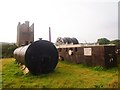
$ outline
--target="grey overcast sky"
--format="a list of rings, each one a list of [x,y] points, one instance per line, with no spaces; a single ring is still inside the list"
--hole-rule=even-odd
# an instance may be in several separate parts
[[[57,37],[75,37],[77,38],[79,42],[86,42],[84,41],[91,42],[96,42],[98,38],[100,38],[104,37],[110,39],[108,40],[113,40],[118,38],[118,1],[120,0],[1,0],[0,3],[0,42],[16,42],[17,32],[17,28],[18,22],[24,23],[26,21],[30,21],[30,26],[33,22],[35,24],[34,31],[35,29],[34,37],[35,35],[35,40],[38,40],[38,38],[42,38],[45,40],[49,40],[48,35],[49,27],[51,27],[52,38],[52,42],[56,42]]]

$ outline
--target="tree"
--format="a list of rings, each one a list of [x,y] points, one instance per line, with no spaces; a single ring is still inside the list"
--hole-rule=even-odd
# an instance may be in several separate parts
[[[109,44],[110,42],[111,41],[106,38],[101,38],[97,40],[97,43],[101,44],[99,45]]]

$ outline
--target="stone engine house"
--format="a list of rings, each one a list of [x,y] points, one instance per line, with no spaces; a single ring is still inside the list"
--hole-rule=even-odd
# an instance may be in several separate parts
[[[19,21],[17,28],[17,46],[21,46],[26,45],[30,43],[34,42],[34,22],[30,27],[29,25],[29,21],[25,21],[25,23],[21,24]]]

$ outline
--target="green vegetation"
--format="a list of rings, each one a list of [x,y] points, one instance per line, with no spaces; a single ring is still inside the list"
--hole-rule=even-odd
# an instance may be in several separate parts
[[[109,42],[112,44],[115,44],[117,48],[120,48],[120,40],[117,39]]]
[[[110,42],[111,41],[106,38],[101,38],[97,40],[97,43],[101,44],[99,45],[109,44]]]
[[[33,75],[29,73],[30,74],[24,75],[23,73],[20,69],[20,67],[15,63],[15,59],[11,58],[7,58],[9,59],[2,59],[1,58],[0,63],[2,62],[2,87],[5,88],[117,88],[118,86],[118,70],[116,66],[116,68],[112,68],[107,70],[100,67],[89,67],[79,64],[75,64],[69,63],[65,61],[59,61],[59,62],[54,72],[52,72],[48,74],[44,74],[36,76]]]
[[[97,43],[101,44],[99,45],[111,44],[115,44],[117,48],[120,48],[120,40],[119,39],[113,40],[111,41],[106,38],[99,38],[98,40],[97,38]]]
[[[0,57],[7,58],[13,57],[13,51],[18,47],[13,43],[2,43],[2,47],[0,47],[1,51],[2,50],[2,56],[0,53]],[[2,48],[2,49],[1,49],[1,48]]]

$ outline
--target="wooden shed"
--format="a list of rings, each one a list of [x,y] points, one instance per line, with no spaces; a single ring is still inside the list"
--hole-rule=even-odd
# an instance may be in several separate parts
[[[86,64],[84,65],[91,66],[101,66],[107,68],[113,67],[117,66],[117,57],[115,52],[116,48],[115,46],[111,45],[96,45],[86,46],[82,46],[78,44],[76,45],[63,45],[57,46],[58,51],[59,55],[59,57],[70,62],[77,63]]]

